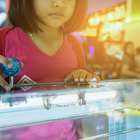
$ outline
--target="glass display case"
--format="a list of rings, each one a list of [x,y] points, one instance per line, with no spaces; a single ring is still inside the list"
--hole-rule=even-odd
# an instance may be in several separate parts
[[[15,89],[8,92],[1,90],[0,99],[0,140],[27,140],[32,140],[33,134],[37,139],[37,136],[40,140],[59,140],[59,136],[61,136],[60,140],[74,140],[78,139],[83,140],[133,140],[140,140],[140,101],[139,103],[140,95],[140,80],[130,79],[126,80],[111,80],[103,81],[99,84],[92,82],[88,84],[82,83],[74,84],[76,83],[54,83],[23,85],[15,85]],[[66,136],[66,130],[75,130],[71,132],[77,136],[71,137],[68,131]],[[56,139],[52,135],[59,135]],[[56,131],[60,132],[57,134],[54,132]],[[32,132],[32,135],[28,134]]]

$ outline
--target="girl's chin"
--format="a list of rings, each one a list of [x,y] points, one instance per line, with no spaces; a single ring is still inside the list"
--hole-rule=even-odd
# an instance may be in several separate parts
[[[55,29],[59,29],[63,26],[61,25],[59,26],[47,26],[50,28]]]

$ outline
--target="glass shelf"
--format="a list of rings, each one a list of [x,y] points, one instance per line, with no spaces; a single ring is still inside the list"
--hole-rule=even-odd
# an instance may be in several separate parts
[[[139,103],[140,95],[139,93],[140,89],[140,80],[130,79],[126,80],[114,80],[104,81],[97,85],[93,82],[92,84],[88,85],[82,84],[78,85],[70,84],[66,85],[62,83],[48,84],[40,84],[29,87],[22,89],[17,89],[7,92],[1,91],[0,98],[0,136],[7,134],[8,131],[16,129],[21,129],[26,127],[37,126],[43,124],[58,122],[68,120],[81,120],[83,129],[82,136],[81,140],[99,139],[100,140],[114,140],[114,137],[120,137],[116,140],[130,140],[127,138],[127,134],[134,131],[138,131],[140,128],[140,101]],[[137,124],[135,121],[137,118]]]

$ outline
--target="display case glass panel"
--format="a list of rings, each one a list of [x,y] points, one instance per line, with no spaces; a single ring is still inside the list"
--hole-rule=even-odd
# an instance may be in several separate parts
[[[139,100],[140,80],[131,79],[129,80],[112,80],[104,81],[97,85],[94,81],[89,84],[80,84],[82,83],[75,84],[55,83],[37,84],[28,86],[27,90],[19,89],[27,86],[23,85],[15,85],[16,89],[9,92],[1,91],[0,98],[0,140],[5,140],[6,138],[9,140],[22,140],[22,138],[25,140],[30,140],[33,135],[41,139],[41,140],[53,138],[53,134],[58,135],[64,137],[61,139],[68,139],[70,130],[73,130],[71,134],[76,134],[70,140],[80,139],[87,140],[92,140],[96,139],[103,140],[113,140],[119,138],[118,140],[130,140],[128,136],[132,131],[134,135],[135,134],[139,133],[140,125],[140,105]],[[140,138],[137,136],[135,140],[139,140]],[[56,134],[56,129],[60,133]],[[67,134],[66,135],[66,130],[69,130]],[[32,133],[30,136],[30,131]]]

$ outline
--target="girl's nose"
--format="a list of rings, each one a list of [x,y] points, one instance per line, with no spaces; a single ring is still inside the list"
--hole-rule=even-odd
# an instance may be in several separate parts
[[[64,8],[65,7],[65,3],[64,0],[54,0],[52,4],[53,4],[54,7],[60,7]]]

